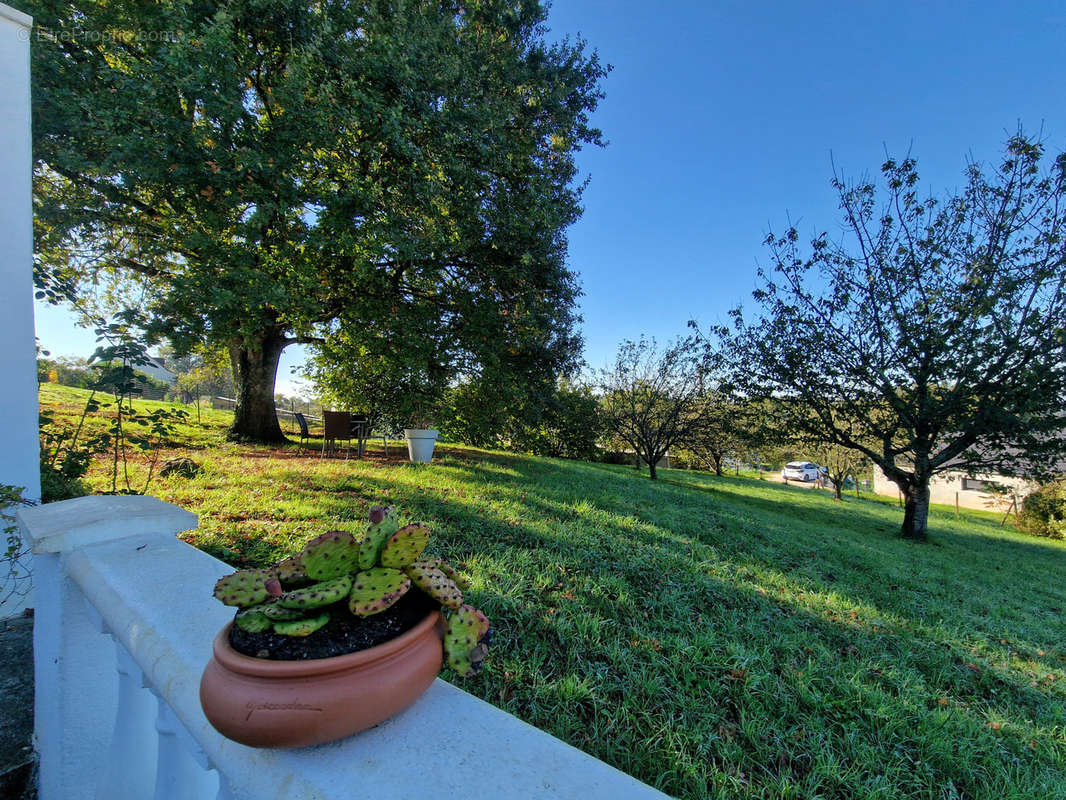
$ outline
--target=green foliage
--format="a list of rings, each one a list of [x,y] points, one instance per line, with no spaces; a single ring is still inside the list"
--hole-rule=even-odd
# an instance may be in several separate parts
[[[187,419],[188,413],[179,408],[157,407],[142,411],[134,408],[133,399],[142,392],[147,380],[136,368],[149,363],[148,347],[137,334],[135,326],[139,319],[136,312],[127,310],[116,315],[116,321],[109,324],[101,323],[95,332],[100,343],[91,360],[95,363],[96,379],[93,389],[111,391],[114,396],[114,413],[109,416],[109,427],[106,435],[110,443],[112,467],[110,493],[145,494],[151,483],[161,444],[174,432],[176,424]],[[138,490],[134,489],[130,477],[128,455],[131,448],[151,455],[148,471],[143,486]],[[94,401],[94,397],[90,396],[85,409],[88,414]]]
[[[1066,607],[1066,543],[999,528],[999,514],[932,506],[935,546],[919,548],[895,536],[902,516],[894,498],[843,498],[742,477],[664,470],[654,484],[625,467],[552,460],[445,445],[433,470],[383,465],[380,459],[319,461],[287,449],[236,447],[224,441],[225,413],[205,410],[205,426],[181,424],[174,448],[196,448],[210,481],[159,480],[152,493],[200,514],[200,527],[183,538],[234,565],[264,568],[315,534],[330,528],[361,534],[364,514],[383,497],[432,526],[435,542],[470,577],[467,601],[483,609],[497,628],[492,657],[463,689],[610,764],[683,800],[874,797],[929,800],[941,791],[975,800],[1062,798],[1066,756],[1061,733],[1066,707],[1066,622],[1054,609]],[[41,398],[60,416],[83,406],[86,391],[45,384]],[[96,462],[88,479],[101,486],[109,465]]]
[[[700,350],[696,340],[690,336],[660,350],[654,340],[642,338],[637,342],[627,341],[621,344],[613,366],[599,371],[598,379],[602,397],[602,411],[605,431],[630,446],[648,466],[652,480],[657,477],[657,464],[673,446],[679,445],[701,428],[709,409],[703,401],[705,377],[709,359]]]
[[[846,482],[850,479],[856,483],[867,471],[869,461],[864,454],[853,449],[836,444],[828,443],[819,443],[809,450],[820,465],[826,468],[829,479],[833,485],[835,497],[840,500]]]
[[[110,425],[109,414],[113,413],[113,398],[88,390],[43,383],[39,388],[40,411],[53,417],[57,426],[75,428],[91,395],[100,403],[100,410],[85,417],[82,436],[107,432]],[[222,441],[224,432],[232,422],[232,410],[204,408],[199,422],[193,417],[177,421],[170,437],[160,443],[163,448],[179,447],[200,450],[217,447]],[[96,491],[104,490],[105,469],[108,484],[110,477],[110,465],[99,458],[94,458],[86,478]],[[156,409],[189,410],[184,404],[168,401],[137,399],[135,405],[137,410],[146,412]],[[142,481],[149,454],[142,454],[140,450],[131,450],[131,472],[139,476],[135,480]],[[186,457],[192,453],[171,451],[160,455],[161,460],[165,456]]]
[[[552,374],[575,355],[575,277],[565,265],[565,230],[581,213],[575,151],[602,138],[589,122],[606,70],[581,41],[547,42],[546,9],[537,2],[358,4],[233,0],[220,4],[32,1],[26,8],[43,29],[132,30],[149,34],[132,44],[123,38],[39,37],[33,46],[36,272],[41,294],[56,299],[90,277],[145,285],[152,336],[166,336],[181,352],[205,341],[230,352],[238,387],[234,434],[265,441],[282,439],[274,414],[272,382],[282,349],[298,340],[323,347],[317,369],[323,383],[367,359],[383,359],[399,378],[435,395],[456,376]]]
[[[133,402],[150,380],[136,369],[148,363],[147,347],[136,334],[136,314],[128,311],[119,314],[113,323],[100,322],[95,331],[100,345],[89,362],[91,373],[90,392],[76,421],[62,420],[49,408],[40,413],[41,470],[42,498],[45,503],[87,494],[87,488],[83,481],[94,456],[107,452],[111,454],[110,493],[145,493],[151,483],[160,447],[189,416],[183,409],[162,405],[137,409]],[[129,471],[129,454],[132,450],[147,454],[151,458],[143,484],[135,490]],[[106,426],[85,426],[89,417],[106,418]]]
[[[590,387],[576,384],[563,380],[551,395],[537,416],[532,419],[515,418],[508,427],[510,445],[512,449],[537,455],[587,460],[594,460],[598,454],[598,443],[603,431],[603,422],[599,401]]]
[[[440,429],[444,439],[482,446],[501,447],[515,451],[555,457],[594,459],[598,452],[597,444],[603,428],[597,399],[590,388],[563,378],[554,386],[524,387],[520,393],[508,385],[490,387],[480,383],[460,383],[446,391],[440,414]]]
[[[746,406],[721,388],[705,390],[697,400],[700,411],[700,424],[692,428],[682,441],[685,450],[693,456],[695,462],[700,468],[711,469],[719,476],[723,475],[722,464],[724,457],[731,454],[738,459],[748,443],[748,416]]]
[[[1010,138],[1001,162],[994,170],[970,164],[963,189],[940,199],[920,193],[916,161],[888,159],[882,167],[883,188],[865,180],[853,185],[834,178],[844,216],[844,236],[817,233],[805,249],[795,228],[767,236],[772,266],[755,295],[764,315],[752,323],[737,309],[732,339],[736,382],[749,398],[777,398],[790,430],[864,453],[900,488],[908,502],[901,534],[924,538],[931,477],[943,471],[959,470],[1045,476],[1066,450],[1062,427],[1066,406],[1066,153],[1042,169],[1044,146],[1020,133]]]
[[[2,532],[4,551],[0,561],[0,609],[6,604],[27,596],[32,586],[32,575],[28,562],[30,551],[22,540],[15,522],[14,512],[17,506],[32,504],[22,497],[23,487],[0,485],[0,528]]]
[[[235,394],[233,375],[228,354],[219,349],[198,348],[195,352],[181,356],[171,355],[173,351],[168,348],[160,348],[160,353],[167,353],[166,360],[167,365],[177,376],[176,386],[179,390],[197,398],[204,395],[231,397]]]
[[[56,359],[38,357],[37,362],[38,383],[50,382],[73,387],[88,388],[93,381],[92,371],[87,360],[75,357],[60,357]]]
[[[368,349],[352,342],[342,343],[343,333],[320,345],[312,355],[305,374],[315,383],[324,401],[365,414],[372,428],[393,431],[408,427],[429,427],[434,406],[432,399],[444,390],[442,384],[432,382],[417,365],[403,363],[401,350],[390,356],[375,355]]]
[[[1023,499],[1019,522],[1019,528],[1034,535],[1061,539],[1066,538],[1066,478],[1040,486]]]
[[[86,418],[99,412],[111,403],[101,403],[92,391],[86,400],[76,423],[58,419],[54,411],[42,409],[39,416],[41,489],[43,503],[49,503],[89,494],[88,486],[81,480],[86,474],[95,455],[108,451],[111,441],[111,433],[85,427]]]

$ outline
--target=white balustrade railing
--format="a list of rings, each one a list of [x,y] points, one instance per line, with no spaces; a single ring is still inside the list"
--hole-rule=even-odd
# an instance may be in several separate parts
[[[87,497],[20,511],[21,532],[35,553],[35,737],[40,761],[39,798],[49,800],[94,796],[100,800],[324,800],[362,798],[388,800],[428,797],[522,798],[579,798],[583,800],[651,800],[665,795],[439,679],[410,709],[372,729],[341,741],[310,749],[256,750],[225,739],[210,726],[199,707],[198,685],[216,634],[233,614],[211,597],[212,584],[231,568],[174,537],[196,526],[196,516],[151,497]]]

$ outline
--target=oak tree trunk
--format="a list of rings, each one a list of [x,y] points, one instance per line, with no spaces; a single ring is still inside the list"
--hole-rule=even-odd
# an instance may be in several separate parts
[[[657,479],[656,465],[654,460],[649,460],[648,464],[650,472],[650,477],[653,481]]]
[[[722,462],[723,454],[712,454],[712,459],[714,464],[714,468],[716,476],[721,477],[723,476],[722,466]]]
[[[916,481],[907,488],[905,494],[905,509],[903,522],[901,528],[901,537],[923,541],[927,538],[927,525],[930,497],[928,480],[922,482]]]
[[[236,404],[233,423],[227,435],[232,440],[271,443],[278,443],[287,441],[278,422],[274,398],[275,381],[279,360],[286,343],[285,337],[277,333],[266,333],[258,341],[236,340],[230,343],[229,349],[236,389]]]

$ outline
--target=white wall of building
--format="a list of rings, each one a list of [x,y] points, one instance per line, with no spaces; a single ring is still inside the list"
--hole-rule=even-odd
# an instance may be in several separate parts
[[[29,46],[31,18],[0,2],[0,374],[5,378],[0,393],[0,423],[3,427],[4,444],[0,451],[0,484],[25,487],[24,496],[30,499],[40,498],[37,388],[32,275],[31,127]],[[6,604],[0,608],[0,618],[22,610]]]
[[[992,474],[980,474],[970,478],[963,472],[947,472],[936,475],[930,483],[930,503],[952,506],[958,503],[958,507],[992,511],[1009,509],[1015,496],[1020,503],[1036,486],[1024,479]],[[900,493],[897,485],[886,477],[880,468],[874,466],[873,487],[877,494],[895,497]],[[984,489],[983,484],[997,484],[1006,493],[993,493]]]

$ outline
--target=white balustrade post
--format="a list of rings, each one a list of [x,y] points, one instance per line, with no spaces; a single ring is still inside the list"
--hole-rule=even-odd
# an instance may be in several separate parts
[[[34,658],[35,662],[35,734],[40,762],[39,800],[59,800],[83,796],[95,786],[108,752],[117,703],[116,651],[101,631],[78,586],[67,578],[65,564],[72,554],[105,542],[128,541],[130,550],[142,549],[154,541],[196,527],[196,515],[147,496],[92,496],[21,510],[16,514],[22,535],[34,552],[35,590]]]
[[[219,773],[219,790],[215,800],[237,800],[236,796],[233,791],[229,781],[226,776]]]
[[[152,693],[144,687],[143,673],[122,644],[116,639],[114,645],[117,657],[118,695],[109,756],[97,787],[96,800],[115,800],[119,798],[146,798],[151,795],[155,782],[157,747],[155,724],[156,702]]]
[[[0,457],[0,485],[22,486],[24,499],[37,501],[40,497],[38,417],[32,271],[33,262],[30,49],[32,18],[0,1],[0,175],[0,341],[0,373],[5,381],[0,399],[0,417],[4,422],[4,442]],[[29,588],[32,566],[27,558],[9,584],[0,583],[0,596],[16,588],[20,591],[0,605],[0,618],[19,615],[32,603],[30,593],[20,596],[24,588]]]
[[[159,698],[158,703],[158,716],[155,724],[158,735],[158,765],[155,782],[154,800],[209,800],[217,796],[219,785],[217,775],[213,772],[205,756],[174,714],[165,700]]]

